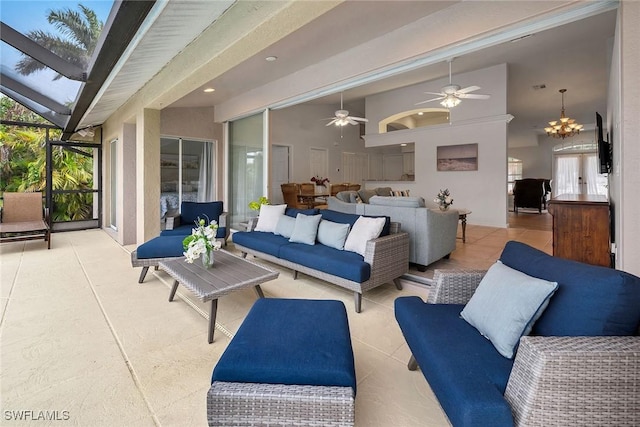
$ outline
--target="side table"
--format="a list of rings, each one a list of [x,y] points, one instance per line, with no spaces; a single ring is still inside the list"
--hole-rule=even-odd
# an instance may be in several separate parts
[[[473,212],[469,210],[464,208],[460,208],[459,210],[458,208],[459,219],[461,223],[462,231],[462,239],[463,243],[466,243],[466,235],[467,215],[468,215],[472,213]]]

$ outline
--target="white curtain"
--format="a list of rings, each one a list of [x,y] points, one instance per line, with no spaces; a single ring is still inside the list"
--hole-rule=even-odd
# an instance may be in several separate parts
[[[216,194],[215,183],[215,168],[216,164],[215,157],[215,146],[213,142],[206,142],[202,144],[203,146],[199,171],[198,195],[197,196],[198,202],[206,202],[215,201]]]
[[[583,172],[584,176],[583,176],[586,186],[586,194],[600,194],[598,186],[598,160],[596,154],[585,154],[585,171]]]
[[[553,187],[554,195],[569,194],[581,194],[579,177],[580,179],[580,156],[568,155],[556,156],[556,164],[554,178],[554,185]]]

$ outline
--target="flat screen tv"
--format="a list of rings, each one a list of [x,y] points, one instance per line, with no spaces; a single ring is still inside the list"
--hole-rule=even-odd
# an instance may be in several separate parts
[[[603,174],[611,172],[611,153],[610,146],[609,142],[604,139],[604,134],[602,116],[596,112],[596,136],[598,152],[599,164],[599,172]]]

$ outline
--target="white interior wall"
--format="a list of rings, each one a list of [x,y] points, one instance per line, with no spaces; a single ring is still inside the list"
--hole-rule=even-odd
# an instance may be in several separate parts
[[[640,82],[637,77],[640,73],[640,28],[637,24],[640,20],[640,2],[625,1],[620,4],[610,76],[607,122],[610,141],[613,145],[613,172],[609,178],[611,202],[614,208],[615,238],[618,249],[616,260],[616,267],[640,276],[640,222],[637,218],[637,213],[640,209],[640,198],[637,197],[640,186],[640,144],[637,139],[640,134]]]
[[[309,151],[310,147],[328,149],[328,177],[331,183],[338,183],[343,181],[341,166],[343,152],[366,152],[363,141],[359,135],[359,126],[350,125],[342,127],[326,126],[337,107],[333,105],[311,104],[304,104],[280,110],[271,111],[270,144],[292,146],[292,169],[290,177],[292,182],[308,182],[311,177],[309,170]]]
[[[507,127],[506,104],[507,70],[506,63],[491,67],[455,76],[455,82],[461,86],[476,85],[483,87],[481,92],[491,94],[491,99],[482,101],[466,100],[451,110],[451,124],[441,125],[377,134],[378,122],[400,111],[408,110],[417,102],[425,98],[424,91],[439,90],[449,79],[413,85],[366,98],[367,130],[375,133],[366,133],[365,138],[367,147],[376,147],[415,142],[415,182],[402,182],[402,187],[411,190],[411,194],[430,200],[442,189],[448,188],[454,199],[453,207],[466,208],[473,212],[468,219],[468,223],[506,228],[507,220],[507,195],[506,191],[507,171]],[[478,143],[478,170],[461,172],[437,171],[436,158],[437,146],[465,144]]]

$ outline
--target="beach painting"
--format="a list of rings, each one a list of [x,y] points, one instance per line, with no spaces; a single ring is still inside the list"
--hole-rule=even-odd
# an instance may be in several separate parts
[[[437,171],[474,171],[478,170],[478,143],[474,144],[469,144],[442,146],[437,146]]]

